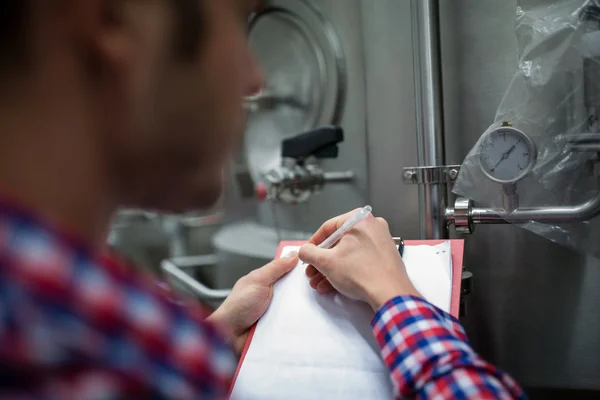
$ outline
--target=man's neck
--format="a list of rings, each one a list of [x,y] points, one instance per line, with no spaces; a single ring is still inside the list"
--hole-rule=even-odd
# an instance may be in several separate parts
[[[85,105],[74,105],[70,112],[64,113],[66,104],[58,104],[50,99],[30,97],[0,101],[0,196],[6,196],[68,233],[76,236],[95,249],[99,249],[104,245],[110,218],[117,204],[113,200],[106,171],[98,146],[90,132],[89,121],[86,117]]]

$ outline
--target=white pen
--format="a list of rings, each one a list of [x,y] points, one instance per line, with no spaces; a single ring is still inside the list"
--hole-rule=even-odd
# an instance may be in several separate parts
[[[371,206],[368,205],[358,210],[339,228],[330,236],[321,243],[318,247],[325,249],[329,249],[335,245],[344,235],[360,222],[367,218],[371,214],[372,210]]]

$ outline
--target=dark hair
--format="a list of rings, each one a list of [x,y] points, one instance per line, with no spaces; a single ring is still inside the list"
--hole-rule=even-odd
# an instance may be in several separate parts
[[[205,26],[204,21],[204,15],[203,8],[206,2],[197,0],[171,0],[172,8],[174,13],[176,26],[174,47],[175,55],[184,59],[191,59],[197,55],[199,44],[201,41]]]
[[[0,70],[14,69],[17,67],[21,67],[27,56],[27,40],[28,32],[27,27],[31,5],[30,0],[2,0],[2,4],[0,7]]]
[[[0,0],[0,72],[13,71],[17,69],[22,69],[27,61],[29,32],[28,27],[30,20],[32,0]],[[195,0],[169,0],[175,19],[176,27],[174,49],[176,56],[191,59],[197,52],[203,29],[203,1]]]

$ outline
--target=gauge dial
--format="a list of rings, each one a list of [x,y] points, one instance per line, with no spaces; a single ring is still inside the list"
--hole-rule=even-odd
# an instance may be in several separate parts
[[[501,183],[514,183],[526,176],[531,170],[535,164],[537,153],[535,146],[529,137],[519,130],[512,127],[503,126],[489,132],[483,137],[480,149],[480,166],[485,175],[492,180]]]

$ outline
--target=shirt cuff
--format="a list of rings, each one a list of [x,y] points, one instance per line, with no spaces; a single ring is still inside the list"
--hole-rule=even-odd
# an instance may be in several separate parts
[[[384,303],[376,313],[371,321],[371,325],[373,328],[386,312],[395,307],[401,305],[410,301],[415,303],[420,306],[427,308],[431,311],[440,315],[444,319],[449,319],[454,322],[460,322],[450,314],[442,310],[420,297],[411,295],[406,295],[404,296],[398,296],[391,299]]]

